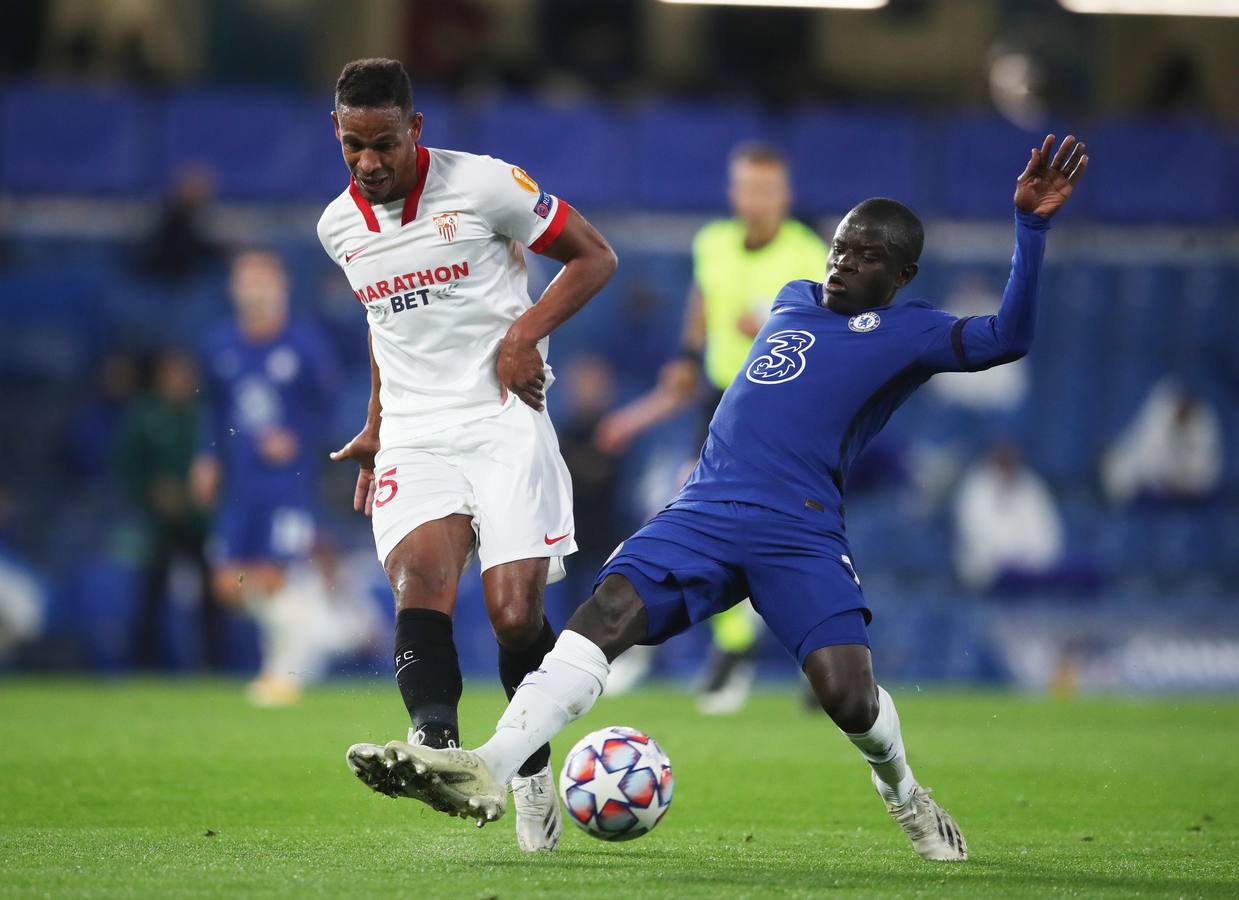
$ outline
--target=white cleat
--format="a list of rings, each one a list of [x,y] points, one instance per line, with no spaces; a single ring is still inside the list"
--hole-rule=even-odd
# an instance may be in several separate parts
[[[361,782],[376,792],[391,797],[401,796],[398,785],[395,781],[390,768],[384,757],[385,747],[372,743],[359,743],[351,746],[347,751],[346,760],[348,767]]]
[[[397,778],[409,790],[402,795],[421,800],[436,810],[475,821],[479,828],[505,815],[507,804],[507,789],[499,784],[476,753],[452,747],[441,749],[391,740],[384,749],[384,754]]]
[[[952,817],[930,795],[930,791],[916,784],[908,800],[902,805],[886,804],[890,815],[909,837],[915,850],[923,859],[939,861],[963,861],[969,857],[966,841]]]
[[[346,755],[346,761],[350,769],[361,782],[376,792],[392,798],[404,797],[421,801],[441,811],[447,811],[445,807],[436,804],[435,798],[423,790],[419,780],[410,778],[406,772],[397,765],[384,746],[371,743],[359,743],[350,747]]]
[[[524,851],[551,851],[558,845],[562,832],[562,818],[556,789],[548,766],[531,777],[514,776],[511,784],[516,814],[516,834],[519,848]]]
[[[725,681],[716,690],[700,693],[697,702],[697,709],[701,714],[722,716],[735,714],[744,706],[751,692],[755,677],[756,670],[754,664],[747,662],[740,662],[734,664]]]

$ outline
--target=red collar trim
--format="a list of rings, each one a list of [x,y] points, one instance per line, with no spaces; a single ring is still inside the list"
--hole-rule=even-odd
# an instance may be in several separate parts
[[[428,150],[419,144],[417,148],[417,181],[414,187],[406,197],[402,212],[401,226],[406,225],[417,217],[419,203],[425,186],[430,160],[430,155]]]
[[[379,233],[381,230],[371,204],[362,196],[354,178],[350,177],[349,188],[349,193],[371,232]]]
[[[430,155],[428,150],[419,144],[417,148],[417,180],[414,187],[406,196],[402,212],[401,226],[406,225],[416,218],[420,201],[425,185],[430,162]],[[375,233],[380,233],[381,229],[371,204],[362,195],[354,179],[350,176],[349,193],[366,223],[368,230]]]

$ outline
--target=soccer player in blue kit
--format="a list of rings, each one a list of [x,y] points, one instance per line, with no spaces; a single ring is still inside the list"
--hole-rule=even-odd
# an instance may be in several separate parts
[[[936,372],[981,370],[1023,357],[1031,342],[1040,269],[1050,220],[1068,198],[1089,163],[1082,144],[1069,135],[1054,154],[1055,137],[1049,134],[1018,179],[1014,198],[1016,241],[1009,282],[998,315],[958,319],[919,300],[891,302],[916,274],[924,233],[914,213],[892,199],[867,199],[848,213],[834,235],[825,283],[794,281],[783,287],[743,369],[727,390],[714,418],[698,465],[677,498],[617,550],[599,573],[593,596],[577,610],[540,668],[529,674],[514,695],[492,738],[475,751],[387,745],[386,758],[396,776],[437,806],[482,824],[505,814],[506,783],[529,753],[590,709],[604,687],[611,660],[636,643],[659,643],[751,595],[756,610],[802,667],[821,706],[871,766],[873,781],[888,810],[924,859],[966,860],[968,846],[953,819],[920,786],[909,769],[894,701],[874,680],[866,627],[871,617],[850,557],[844,527],[843,492],[849,464],[911,393]]]
[[[324,422],[339,379],[335,357],[324,334],[308,323],[289,321],[289,280],[280,257],[263,249],[238,252],[231,265],[229,288],[236,319],[209,332],[203,345],[203,368],[209,404],[201,445],[191,473],[192,490],[200,505],[217,508],[208,547],[216,595],[225,602],[243,605],[259,624],[262,640],[263,670],[248,689],[251,699],[262,705],[277,705],[296,699],[300,686],[281,649],[299,640],[293,633],[297,615],[283,615],[276,605],[291,567],[308,560],[316,538],[315,515],[319,450],[326,439]]]

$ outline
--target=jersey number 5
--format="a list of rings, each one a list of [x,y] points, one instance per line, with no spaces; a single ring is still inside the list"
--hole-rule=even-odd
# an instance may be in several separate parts
[[[376,489],[374,505],[377,508],[384,506],[397,496],[398,484],[392,477],[396,474],[398,468],[394,467],[385,471],[379,475]],[[384,494],[385,489],[388,493]]]
[[[813,333],[800,330],[783,330],[770,335],[765,340],[770,346],[769,352],[759,356],[750,364],[745,373],[748,380],[757,384],[779,384],[795,379],[803,372],[806,362],[804,353],[816,342]]]

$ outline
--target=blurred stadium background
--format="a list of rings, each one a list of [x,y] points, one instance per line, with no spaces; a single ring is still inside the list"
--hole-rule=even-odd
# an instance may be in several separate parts
[[[1011,243],[1009,196],[1020,163],[1045,130],[1084,135],[1095,165],[1051,239],[1036,346],[1022,365],[971,381],[935,380],[896,416],[850,488],[849,534],[872,607],[878,670],[888,681],[979,681],[1041,689],[1234,690],[1239,681],[1239,121],[1239,18],[1081,14],[1086,0],[894,0],[877,10],[851,11],[578,0],[179,0],[9,0],[0,37],[0,619],[0,670],[127,672],[139,662],[135,642],[144,625],[159,635],[158,669],[200,670],[199,579],[187,558],[168,569],[165,610],[149,623],[140,598],[158,533],[122,437],[162,353],[197,353],[207,329],[230,317],[226,266],[232,250],[275,248],[290,272],[295,316],[326,328],[344,376],[322,436],[322,454],[351,437],[363,421],[368,385],[365,317],[313,233],[320,210],[347,180],[328,120],[333,80],[349,58],[389,54],[407,62],[429,145],[487,153],[520,165],[587,215],[613,243],[622,261],[615,281],[551,341],[559,382],[549,401],[571,459],[589,471],[576,518],[589,545],[548,599],[557,626],[584,596],[598,559],[668,497],[695,446],[691,413],[613,458],[590,446],[600,414],[647,389],[678,345],[695,231],[726,212],[727,153],[740,140],[765,139],[791,159],[796,216],[826,236],[847,208],[871,194],[901,198],[926,219],[929,241],[915,292],[959,313],[994,309],[1005,281]],[[348,509],[355,469],[322,467],[321,521],[346,587],[380,618],[371,648],[340,664],[340,672],[389,676],[389,596],[365,520]],[[466,675],[493,680],[494,645],[473,573],[459,603],[457,638]],[[242,675],[257,666],[253,626],[229,613],[221,666]],[[678,678],[700,668],[709,635],[690,632],[659,655],[658,672]],[[763,645],[762,672],[789,679],[793,668],[772,641]],[[546,260],[530,257],[531,293],[554,274]],[[1181,12],[1238,3],[1148,3]],[[1013,471],[1023,488],[1005,502]]]

